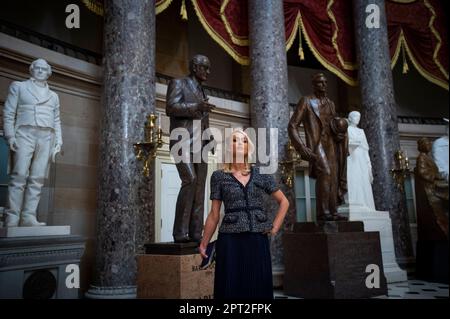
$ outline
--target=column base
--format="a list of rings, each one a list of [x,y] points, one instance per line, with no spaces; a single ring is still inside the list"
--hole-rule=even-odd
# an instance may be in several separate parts
[[[85,297],[89,299],[135,299],[137,294],[136,293],[136,286],[129,286],[107,287],[97,286],[91,285],[90,289],[85,293]]]

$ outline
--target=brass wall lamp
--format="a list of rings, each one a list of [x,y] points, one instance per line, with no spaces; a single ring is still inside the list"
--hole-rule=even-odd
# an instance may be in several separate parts
[[[404,183],[406,178],[410,173],[409,164],[409,160],[404,151],[400,150],[399,150],[395,153],[394,164],[392,170],[391,168],[391,173],[398,188],[402,191],[404,191]]]
[[[286,185],[291,188],[293,187],[296,171],[296,167],[302,162],[301,158],[293,146],[289,139],[287,146],[286,145],[287,151],[287,160],[279,162],[281,170],[281,176],[283,180]]]
[[[159,121],[158,129],[155,124],[158,117],[156,114],[149,114],[147,118],[144,129],[144,142],[139,142],[134,144],[134,149],[136,154],[136,158],[140,161],[144,161],[143,169],[143,173],[147,178],[150,174],[151,165],[151,161],[156,157],[156,153],[157,149],[162,147],[164,143],[162,139],[162,129]]]

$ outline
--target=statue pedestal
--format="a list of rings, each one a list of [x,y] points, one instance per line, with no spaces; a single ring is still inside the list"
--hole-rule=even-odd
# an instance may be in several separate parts
[[[320,226],[314,223],[295,223],[293,232],[286,232],[283,237],[283,243],[285,264],[284,285],[285,294],[304,298],[343,299],[368,298],[387,294],[387,285],[383,270],[379,235],[378,232],[364,232],[363,222],[327,222]],[[365,282],[377,282],[370,279],[378,275],[379,285],[371,288]],[[372,264],[378,266],[379,272],[373,271],[366,272],[367,266]]]
[[[214,266],[204,270],[199,269],[202,259],[198,252],[196,243],[155,243],[153,244],[146,244],[146,254],[138,255],[137,260],[138,267],[137,274],[137,298],[162,299],[213,299],[214,275]]]
[[[57,236],[70,235],[70,226],[35,226],[31,227],[6,227],[0,228],[0,238],[5,238],[26,237],[51,236]]]
[[[349,217],[349,221],[362,221],[364,224],[364,230],[370,232],[380,232],[380,239],[383,263],[384,272],[388,283],[407,281],[407,272],[399,267],[396,261],[391,220],[388,211],[371,211],[365,207],[353,205],[346,205],[339,208],[339,213],[340,213]]]
[[[0,238],[0,298],[29,299],[69,299],[79,298],[80,273],[77,269],[84,251],[85,239],[76,235],[52,236]],[[18,227],[22,228],[35,228],[33,227]],[[68,264],[72,267],[67,268]]]

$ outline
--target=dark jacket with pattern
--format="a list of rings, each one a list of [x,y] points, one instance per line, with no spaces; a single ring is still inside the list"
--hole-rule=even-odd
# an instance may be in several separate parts
[[[211,191],[210,200],[216,199],[223,201],[225,209],[225,214],[218,232],[227,233],[252,232],[261,232],[270,231],[272,227],[272,221],[269,216],[264,207],[264,194],[271,194],[279,189],[274,179],[271,175],[259,173],[259,168],[252,166],[250,179],[245,187],[230,173],[227,173],[222,170],[218,170],[213,173],[211,177]]]

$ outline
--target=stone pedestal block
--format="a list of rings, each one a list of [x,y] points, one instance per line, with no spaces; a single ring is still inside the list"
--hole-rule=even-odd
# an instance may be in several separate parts
[[[364,232],[362,222],[328,222],[320,226],[313,223],[297,223],[294,228],[294,232],[285,233],[283,240],[285,259],[284,290],[285,294],[305,298],[336,299],[345,299],[366,298],[387,294],[387,285],[383,270],[379,232]],[[377,271],[367,269],[369,265],[375,265]],[[379,278],[378,285],[372,288],[370,284],[377,283],[375,277]]]
[[[159,244],[146,244],[146,254],[138,255],[137,260],[138,267],[137,276],[137,298],[164,299],[213,299],[214,273],[214,265],[205,270],[199,269],[202,259],[198,252],[195,244],[184,244],[163,243]]]
[[[364,231],[378,231],[380,234],[380,239],[382,254],[384,272],[388,283],[407,281],[407,272],[401,269],[397,263],[396,260],[393,236],[392,225],[389,212],[385,211],[372,211],[368,210],[364,207],[360,207],[351,205],[349,206],[340,207],[339,212],[348,216],[350,221],[362,221],[364,224]]]
[[[12,238],[19,237],[25,237],[48,236],[55,236],[70,235],[70,226],[34,226],[32,227],[6,227],[0,228],[0,237]]]
[[[79,298],[79,289],[80,273],[78,268],[84,249],[85,241],[82,237],[73,235],[60,236],[23,237],[17,238],[0,238],[0,298],[29,299],[68,299]]]

